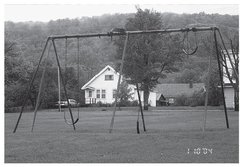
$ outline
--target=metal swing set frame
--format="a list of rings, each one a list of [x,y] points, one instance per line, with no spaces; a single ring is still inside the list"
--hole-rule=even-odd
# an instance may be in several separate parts
[[[49,43],[49,47],[47,57],[49,56],[49,51],[52,45],[55,54],[56,62],[57,60],[58,71],[60,75],[60,79],[63,86],[64,94],[68,104],[68,108],[71,120],[68,124],[73,126],[73,129],[76,130],[75,124],[78,122],[79,118],[78,117],[75,121],[73,115],[68,98],[67,90],[64,84],[64,78],[63,76],[55,42],[57,40],[66,39],[66,48],[67,46],[67,39],[77,39],[78,43],[78,55],[79,53],[79,38],[104,37],[108,37],[112,38],[114,36],[126,36],[124,43],[123,53],[122,56],[119,73],[119,77],[117,85],[117,91],[115,99],[115,103],[109,130],[109,134],[113,130],[115,114],[117,109],[118,94],[120,89],[121,79],[121,75],[123,71],[125,56],[126,58],[126,49],[128,41],[129,35],[150,34],[160,34],[181,33],[185,33],[194,32],[196,36],[196,32],[204,32],[208,31],[213,33],[213,38],[215,50],[217,58],[219,75],[220,79],[222,95],[225,117],[226,127],[229,128],[229,124],[227,110],[225,100],[224,92],[223,73],[221,69],[221,62],[220,56],[221,56],[218,45],[217,33],[218,33],[222,44],[227,53],[228,53],[227,49],[224,43],[222,36],[218,27],[194,27],[192,28],[169,29],[157,30],[133,31],[114,32],[102,33],[81,34],[73,35],[61,35],[49,36],[46,41],[45,45],[42,51],[37,67],[29,84],[26,95],[23,102],[13,133],[17,131],[18,126],[26,104],[30,95],[31,89],[33,85],[35,79],[46,51]],[[203,120],[202,128],[203,132],[205,131],[206,123],[208,101],[209,83],[211,71],[211,54],[209,54],[208,80],[206,87],[205,102],[205,110]],[[45,75],[45,72],[47,64],[46,64],[41,77],[41,80],[37,97],[36,104],[34,111],[34,115],[31,132],[33,130],[34,126],[37,112],[40,101],[43,84],[43,79]],[[141,114],[144,133],[146,129],[144,117],[141,100],[139,90],[138,83],[136,83],[137,90],[139,102],[139,107],[137,121],[137,133],[139,133],[139,111]],[[197,45],[192,53],[188,53],[187,51],[183,50],[186,55],[191,55],[195,53],[198,47]],[[66,54],[67,56],[67,49]],[[79,54],[78,59],[79,61]]]

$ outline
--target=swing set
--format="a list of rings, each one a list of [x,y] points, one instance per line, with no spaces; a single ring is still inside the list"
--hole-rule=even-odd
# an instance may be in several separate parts
[[[113,129],[115,116],[117,108],[118,95],[120,90],[121,79],[121,75],[123,71],[124,63],[126,55],[126,50],[128,41],[130,35],[149,34],[163,34],[180,33],[184,33],[184,37],[183,41],[184,49],[182,49],[183,53],[188,56],[196,53],[198,49],[197,32],[211,32],[213,35],[213,46],[216,53],[217,58],[219,75],[220,79],[223,102],[224,108],[226,127],[229,128],[229,125],[224,93],[223,77],[223,73],[221,69],[221,62],[219,49],[217,37],[218,32],[222,45],[228,54],[228,52],[226,48],[221,34],[219,28],[215,27],[195,27],[191,28],[171,29],[157,30],[135,31],[113,31],[106,33],[79,34],[77,35],[63,35],[49,36],[46,41],[45,45],[42,51],[37,67],[31,80],[18,117],[13,133],[16,133],[22,114],[27,103],[28,98],[30,95],[31,90],[38,71],[39,70],[45,54],[47,49],[47,55],[45,60],[44,69],[42,73],[41,78],[40,84],[35,106],[32,127],[31,131],[33,132],[37,111],[40,103],[41,94],[43,87],[43,82],[46,70],[50,49],[52,46],[53,48],[58,68],[58,79],[59,101],[59,111],[61,111],[61,104],[60,106],[61,94],[60,92],[62,83],[65,99],[68,105],[68,111],[70,115],[71,121],[66,118],[66,111],[64,111],[64,119],[65,123],[72,126],[75,131],[76,129],[75,125],[79,120],[79,106],[77,109],[77,117],[75,120],[74,118],[68,96],[66,87],[64,83],[64,77],[62,72],[59,58],[56,46],[56,41],[65,39],[65,72],[67,67],[66,65],[67,61],[68,44],[67,43],[68,39],[77,39],[77,71],[78,85],[77,94],[80,90],[80,57],[80,47],[79,40],[80,38],[105,37],[109,37],[112,39],[113,36],[125,36],[124,46],[122,56],[120,67],[114,106],[109,131],[110,134]],[[208,79],[206,86],[205,103],[205,108],[202,127],[202,131],[205,132],[206,123],[206,119],[208,107],[208,101],[209,83],[211,71],[211,54],[209,54]],[[139,126],[139,118],[141,114],[143,126],[144,133],[146,129],[141,100],[138,83],[134,85],[136,86],[139,103],[139,108],[137,117],[137,121],[136,125],[137,133],[140,133]],[[188,36],[190,32],[194,33],[195,42],[195,46],[193,50],[189,48],[189,41]]]

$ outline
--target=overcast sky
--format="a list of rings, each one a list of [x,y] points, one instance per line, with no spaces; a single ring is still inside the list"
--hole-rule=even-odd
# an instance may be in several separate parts
[[[51,20],[54,20],[68,18],[79,18],[83,16],[99,16],[103,14],[126,13],[136,13],[135,5],[117,5],[119,4],[112,5],[108,5],[104,4],[102,5],[4,5],[5,13],[5,21],[12,21],[16,22],[25,21],[40,21],[47,22]],[[167,12],[180,13],[178,14],[185,13],[195,13],[204,12],[210,14],[214,13],[225,14],[238,15],[238,5],[233,5],[229,4],[223,5],[217,4],[219,5],[185,5],[187,4],[177,5],[156,4],[152,5],[140,5],[141,8],[144,9],[146,8],[153,9],[159,12]]]

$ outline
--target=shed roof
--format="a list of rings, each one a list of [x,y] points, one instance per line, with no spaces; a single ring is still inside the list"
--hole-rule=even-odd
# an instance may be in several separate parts
[[[175,83],[169,83],[167,84],[158,84],[154,90],[155,93],[156,91],[158,95],[163,94],[164,97],[175,97],[183,94],[187,95],[191,95],[192,94],[196,91],[198,91],[204,88],[204,83],[193,83],[192,87],[191,89],[189,84],[181,83],[173,84]]]

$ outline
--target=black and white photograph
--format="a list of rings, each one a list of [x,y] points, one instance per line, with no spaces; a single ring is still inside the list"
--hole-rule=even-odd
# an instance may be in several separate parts
[[[127,163],[221,163],[239,163],[239,57],[239,4],[219,3],[186,4],[154,3],[147,1],[147,3],[99,3],[95,4],[71,3],[33,4],[7,3],[3,4],[4,11],[3,48],[3,64],[4,86],[3,99],[4,163],[80,163]]]

